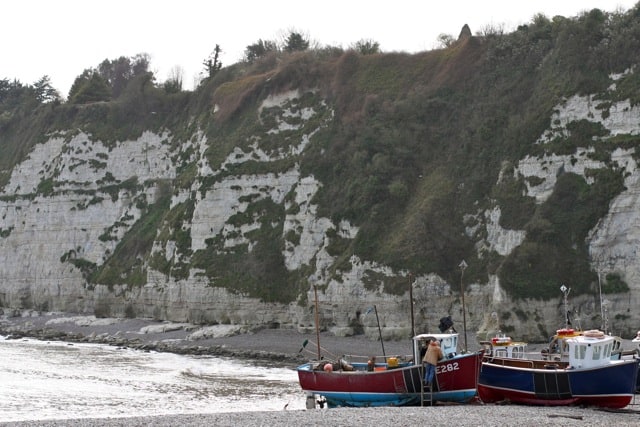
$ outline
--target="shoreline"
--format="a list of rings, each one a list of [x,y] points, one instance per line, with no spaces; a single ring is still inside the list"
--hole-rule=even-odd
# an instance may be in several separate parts
[[[143,319],[113,318],[99,318],[85,314],[57,313],[41,313],[33,311],[26,311],[17,316],[1,315],[0,320],[0,334],[12,339],[29,338],[48,341],[101,344],[123,347],[144,351],[168,352],[187,355],[204,355],[259,360],[293,368],[312,359],[317,359],[318,351],[316,333],[302,333],[292,329],[251,328],[235,325],[218,325],[208,326]],[[411,356],[411,340],[382,342],[374,341],[362,336],[338,337],[329,332],[320,332],[320,355],[327,360],[336,360],[343,355],[365,359],[372,355],[401,356]]]
[[[319,333],[320,349],[319,353],[316,332],[303,332],[290,328],[251,327],[244,325],[200,325],[136,318],[97,318],[93,315],[55,312],[46,313],[29,310],[9,315],[0,311],[0,334],[12,339],[28,338],[49,341],[101,344],[123,347],[144,351],[168,352],[186,355],[204,355],[256,360],[293,368],[311,360],[318,360],[318,353],[323,359],[336,362],[340,358],[346,356],[347,360],[364,362],[373,355],[379,360],[392,356],[406,359],[412,357],[412,344],[410,339],[385,341],[371,339],[363,335],[337,336],[330,332],[324,331]],[[535,358],[546,344],[529,343],[527,351]],[[623,349],[637,349],[638,345],[629,339],[623,339]],[[480,350],[480,344],[470,339],[468,351]]]

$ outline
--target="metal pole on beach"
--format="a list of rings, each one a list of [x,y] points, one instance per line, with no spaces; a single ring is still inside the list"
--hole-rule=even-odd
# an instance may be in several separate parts
[[[464,348],[463,352],[466,353],[468,348],[467,343],[467,337],[466,316],[466,312],[464,294],[463,277],[464,271],[468,266],[466,262],[463,259],[459,266],[461,270],[461,284],[460,282],[461,290],[461,298],[463,317],[463,321],[464,343]]]

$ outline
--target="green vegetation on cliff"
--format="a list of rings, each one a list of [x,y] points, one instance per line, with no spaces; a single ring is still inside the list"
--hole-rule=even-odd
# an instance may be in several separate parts
[[[286,208],[265,198],[251,203],[249,209],[232,219],[234,226],[257,224],[250,235],[253,247],[242,245],[226,248],[221,237],[207,239],[207,249],[191,252],[189,231],[182,226],[193,218],[193,199],[170,207],[170,195],[189,189],[204,194],[227,176],[283,173],[298,166],[302,176],[313,176],[322,184],[312,203],[318,206],[318,216],[330,218],[336,224],[345,219],[360,229],[354,240],[338,237],[334,230],[328,252],[337,259],[334,271],[348,268],[351,254],[415,274],[436,273],[452,284],[459,279],[458,263],[464,258],[469,265],[464,277],[485,284],[489,274],[498,274],[506,291],[518,298],[548,298],[556,295],[560,282],[579,292],[591,292],[596,276],[590,269],[586,239],[614,197],[624,190],[622,172],[613,165],[611,154],[616,148],[637,149],[640,138],[620,135],[599,143],[590,156],[610,167],[588,172],[589,182],[574,173],[560,173],[552,195],[540,205],[526,195],[526,180],[512,173],[523,156],[573,155],[578,147],[592,146],[594,138],[609,138],[607,129],[587,121],[571,123],[570,135],[561,135],[545,145],[534,143],[550,127],[554,107],[575,95],[593,95],[605,117],[612,102],[628,99],[633,106],[639,103],[640,73],[625,74],[612,92],[610,75],[632,69],[640,63],[640,6],[625,13],[606,13],[595,9],[574,18],[536,16],[530,23],[509,34],[491,33],[450,42],[446,48],[415,54],[366,52],[333,48],[277,52],[269,50],[244,62],[216,70],[192,93],[155,85],[153,75],[143,67],[122,82],[104,73],[117,63],[106,62],[96,71],[81,74],[68,102],[41,102],[29,88],[3,80],[0,89],[0,186],[8,182],[11,169],[26,157],[32,147],[54,133],[80,129],[107,145],[139,137],[144,130],[169,131],[178,175],[157,200],[145,204],[142,215],[102,266],[75,259],[91,283],[141,285],[149,267],[177,279],[188,277],[191,269],[198,269],[217,285],[267,301],[294,302],[307,287],[310,265],[291,272],[284,265],[285,241],[300,241],[296,232],[283,233]],[[466,232],[466,218],[497,206],[501,207],[501,227],[526,231],[526,240],[510,254],[503,257],[494,251],[477,252],[477,239]],[[274,133],[282,107],[259,107],[268,96],[292,90],[299,90],[300,98],[285,107],[293,113],[313,109],[316,115],[306,123],[293,118],[288,132]],[[271,157],[290,153],[268,163],[254,159],[239,163],[224,163],[236,149],[249,156],[257,148]],[[162,248],[167,241],[176,242],[176,257],[168,258],[152,251],[154,241]],[[209,145],[201,159],[192,143],[201,129]],[[204,160],[218,173],[201,179],[196,172]],[[54,181],[43,181],[37,191],[48,195],[57,188]],[[610,289],[625,289],[625,283],[612,275]],[[307,136],[310,142],[300,154],[293,149]],[[387,292],[395,293],[402,285],[390,280]],[[372,273],[370,286],[380,278]]]

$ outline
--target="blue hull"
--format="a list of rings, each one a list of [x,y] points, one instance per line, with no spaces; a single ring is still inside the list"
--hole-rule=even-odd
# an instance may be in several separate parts
[[[635,392],[638,365],[637,361],[622,361],[607,366],[588,369],[536,369],[523,367],[505,366],[499,363],[483,362],[478,385],[479,398],[487,403],[505,400],[520,403],[539,405],[558,405],[581,404],[615,408],[627,406]]]
[[[433,401],[458,402],[468,402],[474,399],[476,395],[476,389],[460,390],[449,392],[434,392],[431,397],[426,390],[422,398],[420,393],[406,393],[402,394],[388,393],[365,393],[323,392],[323,395],[326,400],[328,407],[371,407],[394,406],[415,406],[420,405],[423,401],[429,401],[431,398]]]

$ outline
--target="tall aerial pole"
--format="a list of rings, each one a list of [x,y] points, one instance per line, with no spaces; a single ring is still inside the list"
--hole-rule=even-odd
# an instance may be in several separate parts
[[[569,316],[568,305],[568,301],[567,297],[570,292],[571,288],[568,288],[563,284],[560,289],[564,296],[563,295],[563,300],[565,316],[565,329],[568,329],[569,325]]]

